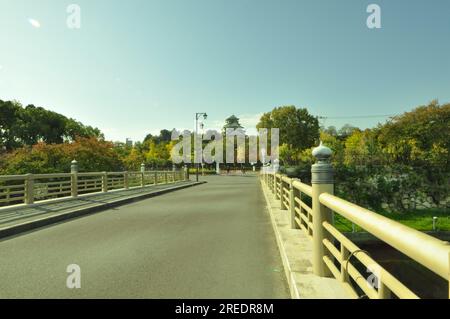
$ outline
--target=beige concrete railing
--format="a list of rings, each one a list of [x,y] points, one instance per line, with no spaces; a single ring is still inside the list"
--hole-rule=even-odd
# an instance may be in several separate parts
[[[144,187],[151,185],[155,185],[173,183],[187,180],[188,176],[185,170],[179,171],[146,171],[142,169],[138,171],[112,172],[100,172],[78,173],[76,162],[72,162],[72,173],[46,174],[6,175],[0,175],[0,207],[10,206],[20,204],[32,204],[39,201],[58,198],[73,197],[84,194],[106,192],[114,190]]]
[[[287,211],[290,216],[291,228],[301,229],[307,234],[313,245],[313,269],[315,274],[321,277],[334,277],[342,283],[354,298],[364,295],[369,298],[382,299],[395,297],[400,298],[419,298],[416,294],[403,284],[385,269],[365,251],[361,249],[334,226],[334,214],[338,214],[427,268],[449,282],[449,298],[450,296],[450,243],[440,240],[340,198],[333,195],[333,182],[325,172],[330,167],[320,157],[319,165],[313,168],[313,176],[312,185],[303,184],[300,180],[266,170],[261,173],[262,181],[280,202],[281,209]],[[361,264],[367,269],[366,275],[361,273]],[[321,176],[314,176],[318,171]],[[313,203],[310,207],[306,202]]]

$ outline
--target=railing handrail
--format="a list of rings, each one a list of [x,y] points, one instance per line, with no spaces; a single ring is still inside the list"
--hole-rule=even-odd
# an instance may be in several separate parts
[[[44,200],[45,198],[54,199],[58,199],[72,197],[76,197],[80,194],[107,192],[110,190],[125,189],[126,190],[132,187],[144,187],[148,185],[165,183],[166,184],[189,179],[189,175],[186,171],[178,170],[156,171],[147,171],[97,172],[78,172],[75,164],[71,169],[71,173],[28,174],[18,175],[0,175],[0,182],[20,181],[21,185],[13,185],[13,183],[4,183],[7,185],[0,185],[0,208],[12,207],[16,205],[23,204],[29,205],[34,204],[35,199]]]
[[[320,203],[324,205],[347,219],[394,248],[431,270],[445,279],[448,279],[449,271],[449,259],[450,247],[449,242],[443,241],[388,218],[333,195],[324,193],[319,196]]]
[[[28,174],[24,175],[26,179],[28,176],[32,176],[35,179],[42,179],[55,178],[70,177],[71,175],[71,173],[52,173],[48,174]]]
[[[398,280],[343,234],[333,226],[332,215],[330,220],[319,215],[328,211],[338,214],[394,248],[446,280],[450,280],[450,242],[443,241],[343,199],[333,195],[333,186],[319,190],[313,180],[312,186],[302,183],[299,179],[291,178],[283,174],[262,171],[263,178],[270,191],[274,192],[275,200],[279,199],[281,210],[289,210],[291,215],[291,228],[302,228],[313,242],[313,263],[324,262],[334,277],[342,282],[345,287],[350,287],[352,294],[356,293],[346,277],[350,275],[361,289],[371,298],[389,298],[391,292],[402,298],[417,298],[416,294]],[[350,261],[349,256],[354,255],[365,266],[375,265],[380,271],[380,286],[377,290],[365,286],[366,280],[360,280],[361,275]],[[308,207],[294,190],[312,197],[312,208]],[[340,270],[333,264],[333,257],[341,266]],[[327,278],[326,272],[322,271],[316,275]],[[319,254],[320,260],[314,259],[314,254]],[[342,268],[344,263],[349,265],[349,269]],[[331,237],[321,232],[325,229]],[[290,196],[283,198],[286,191]],[[339,243],[340,250],[334,246]],[[335,243],[329,238],[334,238]],[[318,240],[321,245],[316,245]],[[323,250],[324,246],[328,251]]]
[[[25,174],[21,175],[0,175],[0,181],[9,180],[25,180],[27,177],[27,175]]]
[[[312,188],[311,186],[301,182],[302,181],[294,180],[292,184],[293,184],[293,187],[297,189],[311,197],[312,195]]]
[[[38,174],[29,174],[7,175],[0,175],[0,180],[4,181],[9,180],[25,180],[31,175],[36,179],[65,177],[69,177],[74,173],[40,173]],[[106,173],[110,175],[119,175],[127,173],[130,174],[141,174],[141,171],[127,171],[111,172],[107,171],[105,172],[78,172],[77,175],[82,176],[87,176],[102,175]],[[170,173],[183,172],[179,170],[175,171],[171,170],[150,170],[142,173]]]

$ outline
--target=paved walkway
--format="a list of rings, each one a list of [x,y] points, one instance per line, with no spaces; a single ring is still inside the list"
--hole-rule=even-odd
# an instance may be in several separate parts
[[[0,242],[0,298],[20,297],[39,298],[290,298],[280,257],[258,179],[254,176],[220,176],[216,177],[203,177],[208,183],[144,200],[48,227]],[[66,269],[71,263],[81,266],[81,289],[67,289],[66,284],[67,274]]]
[[[59,201],[49,201],[38,203],[34,205],[23,205],[4,207],[0,208],[0,229],[7,228],[18,224],[58,215],[76,210],[99,206],[109,203],[148,194],[156,193],[175,186],[188,185],[193,182],[176,182],[178,183],[164,184],[153,186],[148,186],[144,188],[134,188],[127,190],[120,190],[103,193],[88,194],[88,196],[81,196],[75,199],[69,198]]]

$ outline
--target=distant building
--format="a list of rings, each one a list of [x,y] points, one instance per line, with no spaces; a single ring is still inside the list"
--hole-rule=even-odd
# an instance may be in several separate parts
[[[231,135],[235,134],[236,136],[233,140],[231,141],[236,141],[236,144],[234,144],[234,163],[233,163],[235,166],[240,158],[239,162],[242,163],[240,160],[246,161],[245,160],[245,142],[244,140],[244,145],[241,145],[237,136],[241,136],[245,136],[245,130],[243,126],[239,123],[239,118],[238,118],[234,115],[233,115],[228,118],[224,121],[226,122],[223,128],[223,134],[226,134],[228,129],[233,131],[235,132]],[[229,136],[227,134],[226,138],[228,142],[228,140]]]
[[[126,146],[131,147],[133,146],[133,141],[131,139],[127,138],[125,144]]]
[[[225,120],[226,122],[223,128],[224,133],[226,130],[227,129],[244,129],[243,126],[241,126],[239,122],[239,118],[238,118],[234,115],[231,116]]]

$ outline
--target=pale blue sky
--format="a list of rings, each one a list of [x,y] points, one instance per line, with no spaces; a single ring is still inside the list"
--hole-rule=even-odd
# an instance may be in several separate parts
[[[193,113],[204,110],[210,115],[207,125],[216,126],[233,113],[242,117],[244,126],[255,125],[258,115],[276,106],[291,104],[307,107],[313,115],[344,116],[400,113],[436,98],[443,102],[450,102],[450,0],[345,1],[255,0],[71,0],[0,0],[0,100],[16,99],[25,104],[31,103],[48,108],[102,129],[108,139],[124,140],[127,136],[139,141],[148,132],[155,132],[162,128],[193,128]],[[371,3],[380,4],[382,11],[382,30],[369,30],[366,25],[366,6]],[[81,6],[81,30],[71,30],[66,27],[66,7],[73,2]],[[360,127],[374,126],[380,119],[330,119],[324,124],[340,126],[348,121]],[[30,17],[40,22],[41,28],[34,28],[29,22]]]

